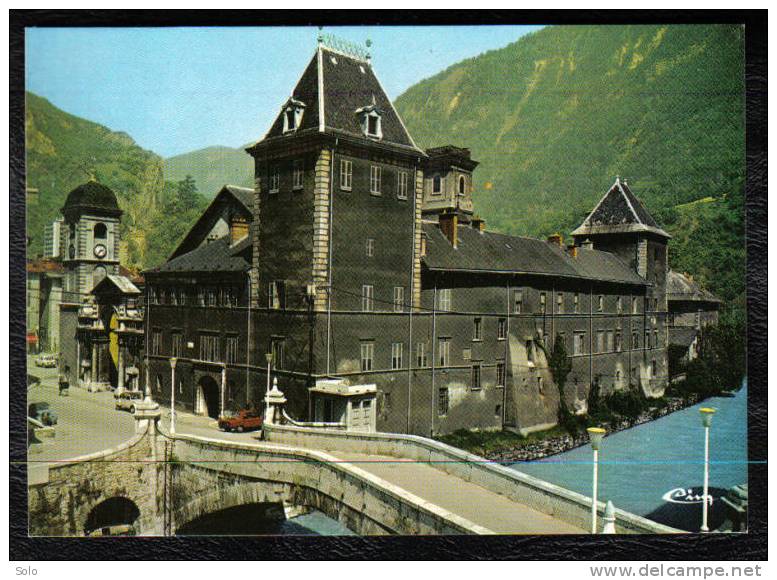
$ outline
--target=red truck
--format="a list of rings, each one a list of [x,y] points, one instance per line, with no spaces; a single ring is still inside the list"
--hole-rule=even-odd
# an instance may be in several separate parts
[[[230,432],[232,431],[243,432],[249,430],[253,430],[261,428],[263,423],[263,418],[260,412],[255,410],[243,409],[234,414],[221,416],[218,420],[218,429]]]

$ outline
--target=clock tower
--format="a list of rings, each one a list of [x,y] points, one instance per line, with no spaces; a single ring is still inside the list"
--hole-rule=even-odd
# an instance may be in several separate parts
[[[66,272],[63,298],[65,302],[80,303],[83,297],[87,294],[108,274],[119,275],[119,265],[120,219],[122,212],[118,206],[116,197],[112,190],[92,179],[70,191],[62,211],[65,221],[62,235],[63,259]]]

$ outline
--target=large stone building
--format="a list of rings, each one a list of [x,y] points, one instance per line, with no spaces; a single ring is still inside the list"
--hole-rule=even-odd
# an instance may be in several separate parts
[[[668,274],[667,290],[669,317],[669,337],[674,359],[692,360],[698,356],[701,336],[705,327],[717,324],[721,300],[707,290],[701,287],[691,276],[670,270]]]
[[[597,382],[603,391],[632,388],[660,397],[667,382],[667,236],[623,181],[616,180],[565,247],[559,235],[546,241],[489,232],[474,212],[472,174],[477,165],[467,149],[451,146],[423,150],[417,147],[379,83],[369,59],[320,45],[264,138],[246,150],[255,161],[255,189],[224,187],[167,263],[146,272],[148,365],[151,386],[164,402],[176,388],[176,404],[214,417],[226,408],[259,403],[265,393],[268,359],[288,400],[288,414],[299,419],[342,421],[357,410],[370,422],[365,428],[426,435],[446,433],[460,428],[534,430],[556,423],[559,395],[548,368],[548,355],[557,336],[562,336],[573,365],[566,389],[569,407],[584,413],[591,384]],[[374,390],[341,386],[375,385],[376,398],[360,395]],[[176,358],[175,385],[171,385],[171,358]]]

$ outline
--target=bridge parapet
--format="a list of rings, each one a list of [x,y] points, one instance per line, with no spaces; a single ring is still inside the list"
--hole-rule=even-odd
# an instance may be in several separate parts
[[[489,461],[483,458],[433,440],[413,435],[378,433],[346,432],[274,424],[265,426],[265,436],[268,441],[293,446],[334,452],[338,451],[371,455],[394,457],[428,463],[434,467],[461,479],[468,481],[580,528],[585,529],[590,526],[591,498],[567,489]],[[616,508],[614,512],[616,533],[645,534],[673,534],[681,531]],[[606,503],[600,501],[596,506],[601,518],[605,516]]]

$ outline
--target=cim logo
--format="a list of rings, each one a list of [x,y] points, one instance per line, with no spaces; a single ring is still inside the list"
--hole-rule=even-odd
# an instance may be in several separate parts
[[[662,497],[664,501],[677,504],[699,504],[703,503],[703,493],[696,493],[692,488],[675,488],[665,493]],[[713,497],[711,493],[708,496],[708,501],[709,505],[713,505]]]

